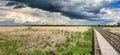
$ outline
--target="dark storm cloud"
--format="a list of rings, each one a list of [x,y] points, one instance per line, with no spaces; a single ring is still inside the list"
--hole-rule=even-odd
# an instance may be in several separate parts
[[[5,5],[10,6],[17,5],[13,8],[21,8],[25,7],[25,4],[13,1],[10,1]]]
[[[45,10],[54,12],[53,11],[55,12],[60,10],[59,9],[57,6],[52,5],[51,0],[11,0],[14,1],[18,2],[23,3],[33,8],[39,8]]]
[[[110,5],[113,1],[114,0],[90,0],[92,1],[88,0],[11,0],[14,1],[26,4],[28,6],[33,8],[37,8],[45,10],[52,12],[61,12],[62,14],[71,18],[84,19],[91,20],[95,20],[92,18],[98,18],[97,14],[98,15],[99,14],[101,9],[106,7]],[[20,4],[18,7],[17,5],[17,8],[22,7]],[[10,4],[12,4],[11,2]],[[96,19],[98,20],[100,19]]]

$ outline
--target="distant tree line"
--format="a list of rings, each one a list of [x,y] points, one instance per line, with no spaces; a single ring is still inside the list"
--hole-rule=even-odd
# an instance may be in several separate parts
[[[91,25],[93,26],[97,27],[95,26],[100,27],[120,27],[120,22],[115,23],[117,24],[111,25],[100,25],[102,24],[95,25]]]

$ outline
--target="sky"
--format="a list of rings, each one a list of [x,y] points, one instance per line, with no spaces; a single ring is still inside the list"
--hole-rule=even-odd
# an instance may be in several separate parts
[[[103,24],[107,24],[112,25],[118,23],[116,22],[120,22],[120,0],[0,0],[0,25],[92,25]]]

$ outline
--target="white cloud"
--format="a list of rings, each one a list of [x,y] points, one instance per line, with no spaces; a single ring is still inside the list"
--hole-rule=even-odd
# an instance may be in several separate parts
[[[73,25],[84,24],[100,24],[104,22],[105,21],[92,21],[81,19],[72,19],[68,17],[62,15],[61,13],[57,12],[50,12],[35,8],[34,9],[29,7],[25,7],[27,8],[15,9],[0,9],[0,14],[1,12],[0,17],[0,22],[8,21],[20,24],[27,24],[25,23],[34,24],[69,24]],[[104,12],[106,13],[104,14],[100,14],[96,15],[100,17],[98,18],[94,18],[96,19],[104,20],[106,21],[111,20],[115,21],[107,24],[113,24],[119,21],[120,21],[119,14],[120,16],[120,12],[119,8],[116,12],[116,10],[112,10],[103,8],[102,10],[101,8],[101,13]],[[89,14],[91,13],[87,14],[85,11],[84,13],[86,13],[86,15],[92,15],[94,14]]]
[[[0,1],[0,8],[7,9],[11,9],[15,7],[16,6],[6,6],[7,3],[9,3],[9,1]]]
[[[103,8],[102,10],[101,8],[101,13],[105,13],[106,14],[101,14],[97,15],[101,18],[99,19],[107,20],[105,21],[110,20],[113,22],[109,23],[110,24],[114,24],[118,22],[120,22],[120,9],[111,9]]]
[[[113,14],[112,13],[112,11],[106,8],[103,8],[99,11],[102,13],[103,12],[104,14],[104,12],[109,15]]]
[[[102,8],[106,7],[111,4],[114,0],[56,0],[56,1],[52,1],[52,3],[53,5],[60,6],[61,7],[60,10],[65,12],[71,12],[76,14],[81,14],[82,12],[87,12],[90,13],[90,14],[96,11],[98,9],[98,10]],[[90,13],[91,12],[91,13]]]
[[[86,19],[90,17],[95,17],[97,12],[98,14],[100,10],[100,9],[104,8],[108,6],[115,1],[113,0],[34,0],[36,1],[30,0],[24,0],[19,2],[24,3],[31,7],[33,7],[46,10],[49,11],[55,11],[56,12],[61,11],[61,13],[66,15],[70,17],[72,16],[75,18],[78,18],[78,16],[80,20],[81,15],[83,19],[84,17]],[[87,18],[82,16],[89,16]],[[70,16],[69,15],[70,13]]]
[[[107,24],[112,24],[120,21],[120,9],[114,10],[107,9],[106,7],[114,1],[115,0],[53,0],[55,1],[51,0],[49,2],[53,5],[61,8],[58,9],[63,12],[69,12],[73,14],[76,14],[80,16],[83,15],[88,16],[88,18],[85,18],[80,19],[81,17],[78,19],[74,18],[72,19],[66,16],[63,16],[62,13],[58,12],[51,12],[40,9],[27,7],[25,8],[13,9],[13,8],[18,5],[14,5],[10,7],[5,5],[9,2],[3,2],[5,1],[1,2],[0,0],[0,22],[8,21],[14,23],[18,23],[23,24],[27,23],[31,24],[35,23],[33,24],[73,24],[71,25],[80,24],[100,24],[105,22],[103,21],[97,21],[98,20],[111,20],[115,22],[109,23]],[[91,19],[95,20],[96,18],[96,21],[92,21],[88,20]],[[89,18],[90,17],[97,17],[95,18]],[[98,14],[94,12],[98,11]],[[100,10],[100,14],[99,12]]]
[[[27,8],[15,9],[8,9],[10,10],[6,9],[0,9],[0,13],[5,13],[0,15],[0,20],[3,21],[1,20],[11,21],[11,20],[15,23],[24,23],[22,24],[26,23],[30,23],[41,24],[78,24],[82,22],[86,22],[85,21],[79,20],[69,19],[71,18],[61,15],[61,13],[51,12],[53,13],[46,11],[42,10],[35,8],[37,9],[33,9],[29,7],[25,7]]]

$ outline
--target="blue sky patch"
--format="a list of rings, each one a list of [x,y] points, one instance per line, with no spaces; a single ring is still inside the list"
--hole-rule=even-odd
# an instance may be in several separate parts
[[[113,4],[108,7],[112,9],[116,8],[120,8],[120,0],[116,0]]]

